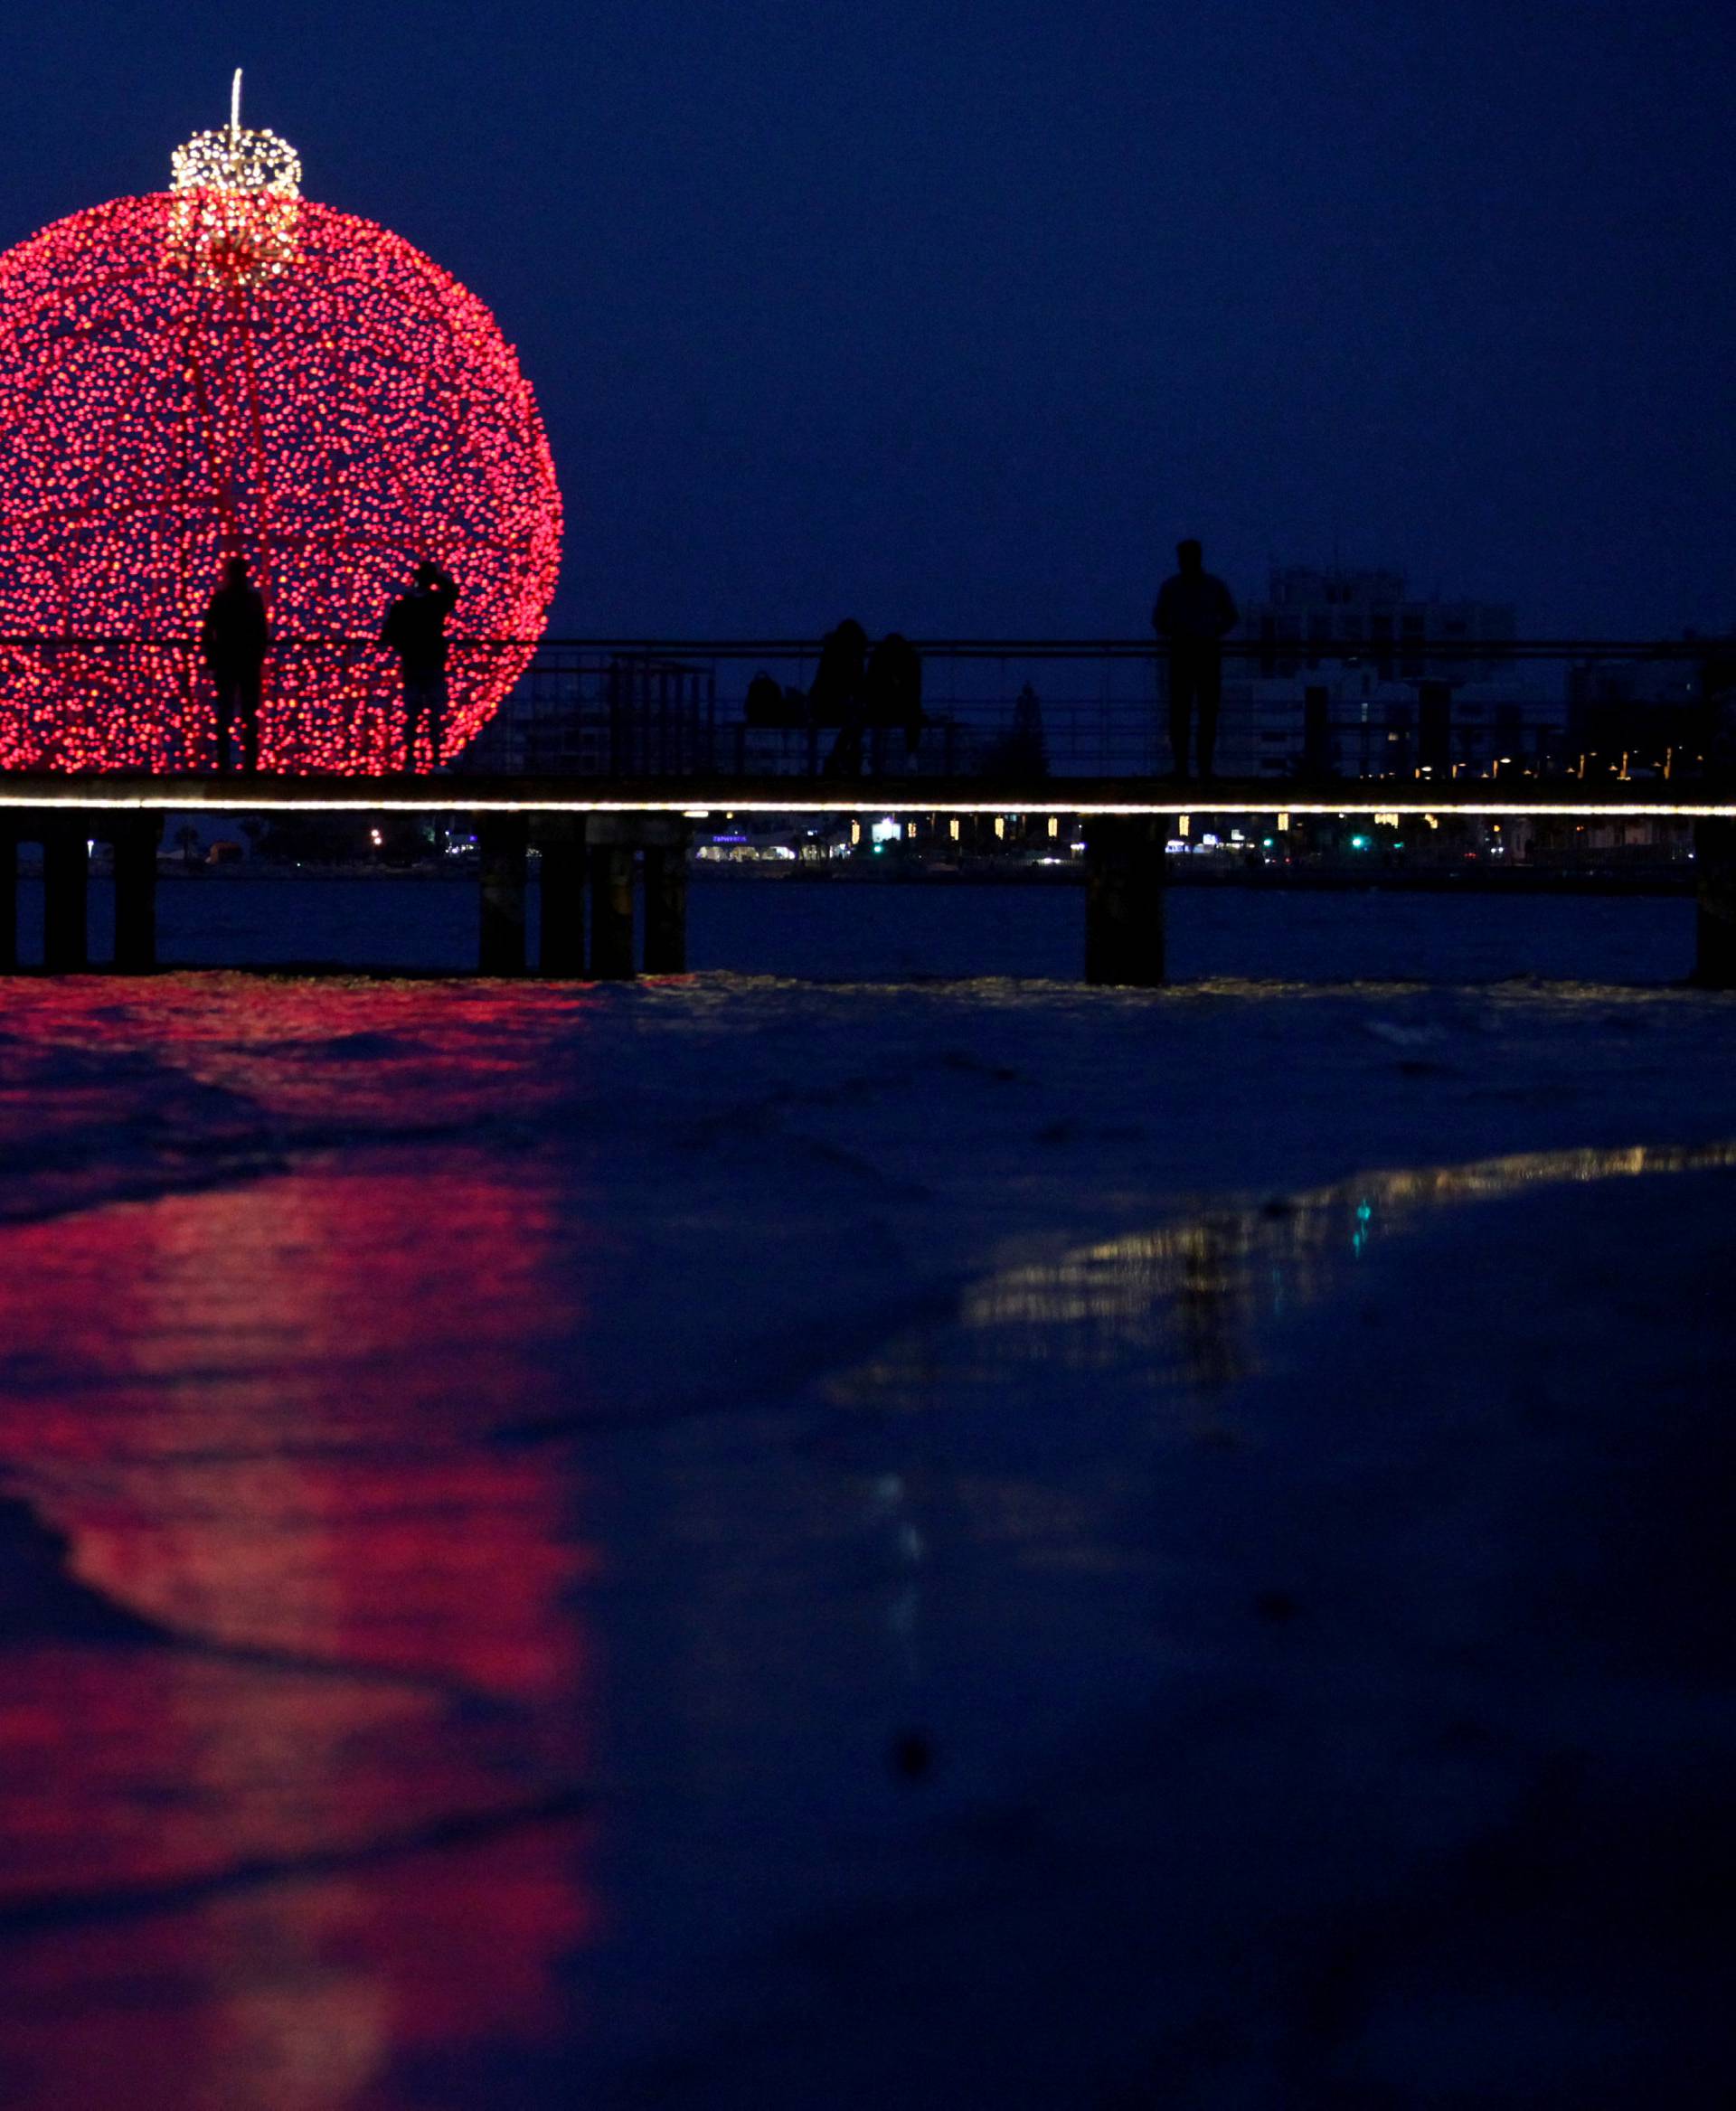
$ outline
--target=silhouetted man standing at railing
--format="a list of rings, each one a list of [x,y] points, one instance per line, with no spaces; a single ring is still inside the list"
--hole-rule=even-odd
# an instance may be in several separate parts
[[[226,561],[222,584],[210,596],[199,634],[202,652],[216,692],[217,770],[229,771],[231,728],[239,716],[244,770],[250,775],[258,770],[262,664],[269,644],[269,632],[261,595],[249,584],[248,561],[238,556]]]
[[[400,655],[403,684],[405,768],[415,770],[418,728],[425,721],[428,729],[430,770],[439,766],[444,719],[448,698],[446,621],[458,597],[458,585],[439,563],[428,560],[418,566],[411,589],[392,603],[382,632],[382,642]]]
[[[866,669],[867,718],[873,731],[873,768],[877,776],[886,768],[885,747],[890,729],[903,730],[906,768],[913,767],[925,720],[922,701],[922,666],[920,654],[902,634],[890,633],[874,646]]]
[[[1169,726],[1173,774],[1180,779],[1188,777],[1189,730],[1194,707],[1198,704],[1198,768],[1203,779],[1212,776],[1222,675],[1222,641],[1239,621],[1236,605],[1222,580],[1203,570],[1202,543],[1191,537],[1177,544],[1178,572],[1163,583],[1152,613],[1153,628],[1167,646]]]
[[[838,727],[837,737],[824,766],[823,774],[860,776],[862,770],[867,635],[857,620],[846,617],[825,636],[809,694],[811,721],[817,728]]]

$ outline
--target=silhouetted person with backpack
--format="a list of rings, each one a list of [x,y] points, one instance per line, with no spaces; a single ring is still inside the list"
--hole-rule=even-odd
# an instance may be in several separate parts
[[[1188,777],[1189,733],[1194,707],[1198,705],[1198,769],[1203,779],[1212,777],[1222,683],[1222,641],[1238,622],[1238,609],[1223,580],[1203,570],[1202,543],[1191,537],[1177,544],[1178,572],[1162,584],[1152,614],[1153,628],[1167,647],[1169,727],[1173,774],[1180,779]]]
[[[203,655],[216,689],[217,770],[228,772],[231,730],[239,717],[244,770],[250,775],[258,771],[262,665],[269,643],[269,629],[261,595],[250,585],[247,560],[237,556],[225,562],[222,584],[210,596],[199,634]]]
[[[392,603],[382,632],[382,643],[399,654],[401,667],[405,721],[404,750],[406,770],[414,771],[418,727],[427,723],[430,770],[439,766],[444,719],[448,699],[446,621],[458,597],[458,585],[439,563],[428,560],[418,566],[411,589]]]

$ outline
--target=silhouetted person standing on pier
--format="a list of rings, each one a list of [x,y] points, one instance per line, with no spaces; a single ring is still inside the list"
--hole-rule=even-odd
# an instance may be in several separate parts
[[[1212,776],[1222,675],[1222,641],[1238,621],[1238,609],[1223,580],[1203,570],[1202,543],[1189,537],[1177,544],[1178,572],[1164,582],[1151,615],[1154,630],[1167,647],[1169,726],[1173,774],[1183,779],[1188,776],[1190,719],[1197,703],[1199,773],[1203,778]]]
[[[415,770],[418,728],[426,721],[429,748],[429,769],[439,768],[448,694],[446,621],[460,591],[453,578],[438,563],[429,560],[418,566],[411,589],[392,602],[382,631],[382,642],[400,655],[403,682],[405,768]]]
[[[811,722],[817,727],[837,726],[839,732],[823,769],[826,775],[860,775],[862,769],[867,635],[858,621],[846,617],[822,640],[820,656],[809,694]]]
[[[922,664],[917,650],[902,634],[891,633],[874,646],[866,670],[867,717],[873,730],[874,768],[877,775],[885,768],[884,738],[889,729],[901,728],[904,734],[906,765],[910,767],[920,744],[925,719],[922,704]]]
[[[221,773],[229,770],[231,728],[239,717],[244,770],[250,775],[258,770],[262,664],[269,644],[269,631],[261,595],[249,584],[248,561],[238,556],[226,561],[222,584],[211,595],[202,623],[200,639],[203,655],[216,691],[217,768]]]

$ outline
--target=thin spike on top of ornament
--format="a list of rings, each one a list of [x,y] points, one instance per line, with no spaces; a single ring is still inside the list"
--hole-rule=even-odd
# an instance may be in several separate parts
[[[301,167],[296,150],[269,130],[244,128],[241,122],[242,71],[237,68],[232,78],[230,118],[227,126],[198,134],[172,155],[172,186],[175,191],[205,190],[233,193],[260,193],[288,199],[300,195]]]

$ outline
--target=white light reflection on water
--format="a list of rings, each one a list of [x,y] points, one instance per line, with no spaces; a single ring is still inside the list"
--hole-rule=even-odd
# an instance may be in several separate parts
[[[1154,1644],[1153,1608],[1183,1569],[1212,1570],[1212,1492],[1196,1512],[1175,1494],[1188,1460],[1246,1447],[1251,1396],[1236,1389],[1262,1374],[1288,1320],[1347,1291],[1381,1242],[1395,1245],[1442,1211],[1612,1183],[1736,1169],[1736,1138],[1694,1145],[1640,1145],[1502,1154],[1464,1164],[1381,1171],[1239,1206],[1201,1209],[1155,1230],[1118,1237],[989,1275],[964,1293],[951,1319],[921,1325],[824,1381],[820,1396],[842,1416],[835,1442],[855,1466],[865,1532],[880,1546],[884,1642],[913,1715],[958,1716],[948,1692],[982,1675],[981,1657],[996,1657],[991,1685],[1016,1692],[1032,1721],[1150,1676],[1163,1646]],[[1305,1397],[1322,1381],[1311,1363],[1297,1374]],[[1486,1284],[1464,1292],[1473,1313]]]
[[[833,1381],[829,1396],[841,1404],[915,1408],[928,1403],[941,1382],[993,1388],[1021,1364],[1058,1365],[1075,1371],[1143,1362],[1153,1383],[1179,1384],[1194,1398],[1208,1399],[1260,1368],[1257,1336],[1263,1326],[1333,1295],[1379,1239],[1402,1236],[1432,1211],[1511,1198],[1524,1192],[1736,1166],[1736,1139],[1691,1146],[1645,1145],[1506,1154],[1462,1164],[1373,1172],[1307,1192],[1237,1207],[1211,1207],[1155,1230],[1092,1243],[1053,1261],[1020,1265],[971,1287],[961,1300],[957,1345],[939,1354],[933,1339],[906,1344]]]

